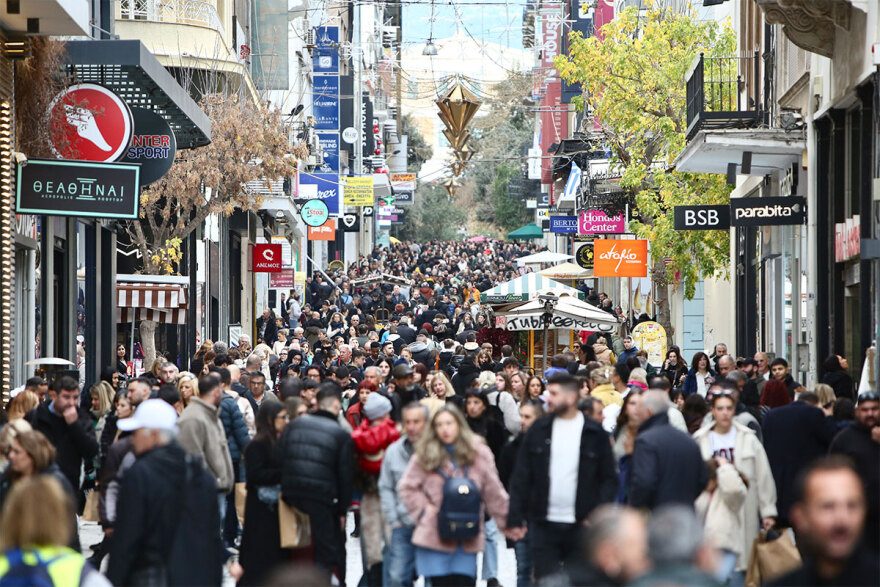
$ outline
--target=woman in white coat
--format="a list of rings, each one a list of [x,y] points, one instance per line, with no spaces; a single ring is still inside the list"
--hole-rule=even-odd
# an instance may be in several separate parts
[[[735,570],[739,573],[744,573],[748,566],[752,543],[758,535],[760,527],[768,529],[774,525],[777,514],[776,503],[776,487],[765,451],[754,432],[746,426],[734,421],[735,405],[729,392],[722,390],[711,397],[714,424],[697,431],[694,436],[705,460],[715,457],[722,457],[732,464],[747,480],[748,490],[741,512],[741,548]],[[732,584],[743,583],[741,574],[738,581],[734,580]]]

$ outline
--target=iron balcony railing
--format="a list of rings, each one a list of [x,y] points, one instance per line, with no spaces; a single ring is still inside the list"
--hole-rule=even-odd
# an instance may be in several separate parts
[[[753,128],[766,125],[768,121],[768,113],[761,89],[761,67],[760,54],[756,51],[753,55],[742,57],[731,57],[709,58],[701,54],[692,69],[686,82],[686,93],[687,139],[691,140],[700,130],[734,128]]]
[[[225,36],[225,31],[215,5],[213,3],[200,0],[120,0],[117,4],[117,20],[139,20],[151,22],[175,23],[210,27]]]

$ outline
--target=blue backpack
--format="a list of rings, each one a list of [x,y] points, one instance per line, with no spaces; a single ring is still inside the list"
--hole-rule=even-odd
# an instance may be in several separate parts
[[[29,565],[24,562],[22,549],[12,548],[3,552],[9,564],[7,572],[0,576],[0,587],[54,587],[55,584],[49,572],[49,566],[56,561],[68,556],[72,557],[73,553],[64,553],[49,559],[43,559],[37,551],[32,551],[37,560],[37,565]],[[86,570],[84,565],[82,572],[84,574]]]
[[[480,491],[474,482],[468,478],[468,467],[465,467],[461,477],[450,477],[440,467],[436,470],[445,480],[443,488],[443,498],[438,515],[438,531],[441,538],[451,540],[468,540],[479,536],[481,520],[481,505],[482,501]]]

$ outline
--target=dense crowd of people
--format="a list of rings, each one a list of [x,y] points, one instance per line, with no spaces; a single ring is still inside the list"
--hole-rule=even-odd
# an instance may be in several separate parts
[[[809,390],[795,381],[784,358],[733,357],[722,343],[687,360],[674,345],[656,366],[625,332],[629,324],[607,296],[581,285],[588,300],[621,319],[621,332],[582,333],[541,372],[522,362],[511,345],[494,346],[487,334],[491,322],[478,293],[521,274],[516,260],[535,248],[491,241],[484,243],[404,243],[381,249],[338,274],[314,273],[302,295],[294,290],[258,319],[253,339],[245,334],[234,345],[206,340],[185,367],[161,358],[144,376],[126,379],[124,362],[106,369],[101,381],[82,393],[75,378],[33,379],[8,404],[0,444],[7,463],[1,481],[0,584],[219,585],[225,569],[240,585],[345,583],[348,540],[361,541],[361,585],[411,585],[421,576],[433,586],[499,584],[499,549],[513,548],[518,585],[740,585],[760,567],[761,543],[793,544],[784,557],[774,550],[775,585],[877,585],[880,579],[880,397],[875,391],[857,395],[844,358],[836,355],[825,361],[823,383]],[[87,561],[80,553],[76,515],[98,520],[106,535]],[[306,574],[290,574],[291,564],[314,567]],[[346,518],[353,514],[354,530],[347,537]]]

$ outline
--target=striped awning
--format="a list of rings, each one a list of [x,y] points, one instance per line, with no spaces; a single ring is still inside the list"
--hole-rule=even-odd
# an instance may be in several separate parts
[[[536,297],[537,291],[550,290],[557,295],[566,294],[583,299],[583,293],[576,289],[562,284],[536,273],[528,273],[520,277],[497,286],[481,293],[481,303],[496,304],[502,304],[528,301]]]
[[[179,284],[157,283],[117,283],[117,293],[118,323],[125,323],[143,320],[151,320],[159,323],[176,324],[186,324],[188,304],[188,298],[186,286]]]

